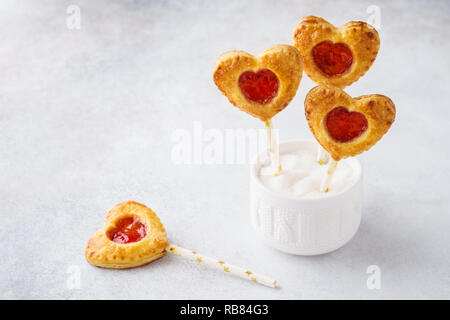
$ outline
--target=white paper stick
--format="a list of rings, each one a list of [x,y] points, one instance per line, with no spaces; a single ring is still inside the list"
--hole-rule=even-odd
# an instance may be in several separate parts
[[[272,125],[272,146],[274,157],[274,165],[276,169],[276,175],[279,175],[282,169],[280,162],[279,150],[279,146],[277,137]]]
[[[267,120],[266,122],[265,120],[265,125],[267,136],[267,142],[270,155],[270,159],[272,168],[274,175],[279,175],[282,169],[280,164],[279,155],[279,148],[271,120]]]
[[[329,159],[329,155],[328,154],[319,143],[318,145],[317,158],[317,162],[321,165],[325,164],[327,163]]]
[[[337,166],[338,162],[331,158],[330,159],[327,166],[325,174],[321,183],[320,190],[320,192],[325,192],[325,193],[329,191],[329,185],[331,181],[333,175]]]
[[[190,250],[171,244],[169,244],[165,250],[169,252],[189,259],[205,265],[232,275],[236,276],[267,286],[274,288],[276,287],[276,281],[266,276],[257,274],[247,269],[244,269],[227,263],[223,261],[211,258]]]

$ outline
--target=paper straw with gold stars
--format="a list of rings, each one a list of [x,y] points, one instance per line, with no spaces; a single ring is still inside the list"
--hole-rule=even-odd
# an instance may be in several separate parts
[[[325,174],[322,180],[320,188],[320,192],[325,192],[326,194],[329,190],[329,186],[336,168],[338,164],[338,162],[331,158],[328,162],[328,165],[327,165]]]
[[[327,164],[329,157],[328,153],[325,151],[321,145],[318,145],[317,152],[317,162],[321,165]]]
[[[280,162],[279,151],[279,147],[271,120],[267,120],[266,122],[265,120],[265,125],[267,137],[267,141],[269,152],[272,167],[273,173],[276,177],[277,176],[279,175],[282,169]]]
[[[235,276],[236,276],[267,286],[274,288],[276,287],[276,281],[268,277],[263,275],[257,274],[249,270],[229,264],[223,261],[208,257],[193,251],[171,244],[169,244],[165,250],[169,252],[176,255],[181,256],[205,265]]]

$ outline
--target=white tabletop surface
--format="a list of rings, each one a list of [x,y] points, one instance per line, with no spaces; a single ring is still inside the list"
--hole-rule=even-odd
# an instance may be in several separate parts
[[[450,82],[449,1],[237,1],[51,0],[39,1],[1,0],[0,5],[0,209],[0,299],[51,299],[235,299],[450,298],[450,210],[449,188]],[[265,246],[259,241],[249,222],[248,164],[175,164],[171,155],[175,145],[173,135],[183,129],[194,136],[194,126],[202,125],[203,131],[223,133],[228,129],[262,129],[262,123],[233,107],[212,82],[212,67],[217,56],[226,50],[241,49],[255,54],[274,44],[291,42],[292,30],[297,20],[306,15],[322,16],[337,26],[351,20],[371,21],[380,25],[381,47],[376,61],[368,73],[346,91],[353,96],[374,93],[389,95],[397,106],[397,119],[389,133],[373,149],[359,157],[365,166],[363,219],[359,231],[350,243],[333,253],[314,257],[290,256]],[[280,287],[275,290],[237,279],[174,256],[168,256],[144,267],[123,271],[99,269],[88,264],[84,257],[84,248],[90,235],[101,226],[108,208],[123,200],[134,200],[147,204],[158,213],[168,232],[169,241],[277,278]],[[304,118],[303,101],[313,82],[304,75],[296,96],[290,105],[273,120],[282,140],[312,137]],[[367,268],[375,264],[381,272],[381,289],[369,289]],[[70,4],[80,7],[80,30],[67,21],[74,15]],[[209,143],[203,138],[201,149]]]

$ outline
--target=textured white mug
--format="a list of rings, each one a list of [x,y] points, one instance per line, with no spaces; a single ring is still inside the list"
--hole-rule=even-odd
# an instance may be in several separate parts
[[[363,198],[362,168],[360,162],[355,158],[348,159],[347,163],[352,166],[357,178],[355,183],[340,193],[317,199],[302,199],[278,194],[264,186],[259,178],[259,172],[261,165],[267,158],[267,150],[256,157],[251,166],[250,185],[250,211],[252,224],[265,243],[279,250],[296,255],[314,255],[323,254],[338,249],[348,242],[355,234],[359,227],[361,217]],[[281,143],[279,149],[281,153],[304,149],[308,149],[312,152],[317,152],[317,143],[310,140],[296,140]]]

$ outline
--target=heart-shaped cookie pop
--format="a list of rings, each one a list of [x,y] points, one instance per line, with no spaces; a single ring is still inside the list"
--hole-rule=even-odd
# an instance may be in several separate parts
[[[301,19],[294,28],[293,39],[295,47],[300,51],[303,58],[305,72],[312,80],[321,85],[330,85],[343,88],[358,80],[372,65],[377,55],[380,43],[379,37],[377,31],[371,26],[364,22],[349,22],[339,27],[334,26],[322,18],[312,16],[308,16]]]
[[[120,269],[136,267],[149,263],[165,255],[168,243],[165,230],[157,215],[149,208],[139,203],[132,201],[127,201],[115,205],[108,213],[102,228],[96,232],[89,240],[85,250],[85,256],[89,263],[100,267]]]
[[[187,249],[168,243],[165,230],[158,216],[151,209],[144,205],[133,201],[127,201],[114,206],[108,213],[103,226],[89,239],[85,251],[85,255],[88,262],[99,267],[118,269],[126,269],[144,265],[164,256],[166,252],[192,260],[198,263],[247,280],[274,288],[276,287],[276,281],[266,276],[255,273],[249,270],[226,263],[222,260],[215,259]]]
[[[331,156],[334,160],[338,161],[343,158],[357,155],[371,148],[388,130],[392,124],[395,118],[396,111],[394,103],[388,97],[381,95],[366,95],[355,98],[353,98],[340,89],[335,87],[327,86],[319,86],[312,89],[307,95],[305,99],[305,112],[309,127],[317,140],[322,146]]]
[[[242,51],[232,51],[224,53],[217,59],[213,75],[214,82],[231,103],[247,113],[264,121],[270,120],[274,116],[285,108],[296,94],[302,75],[302,62],[301,55],[295,47],[287,45],[277,45],[263,51],[260,55],[254,56]]]

